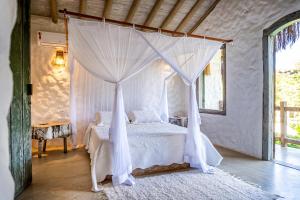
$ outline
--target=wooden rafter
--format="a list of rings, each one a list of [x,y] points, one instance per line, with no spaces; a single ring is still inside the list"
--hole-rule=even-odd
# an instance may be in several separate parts
[[[51,15],[52,21],[53,23],[57,23],[58,21],[58,14],[57,5],[57,1],[55,0],[50,0]]]
[[[172,35],[173,37],[186,35],[186,36],[190,37],[199,38],[204,38],[208,40],[217,41],[225,43],[229,43],[233,41],[234,40],[228,39],[224,39],[213,37],[208,36],[191,34],[187,33],[179,32],[153,27],[142,25],[129,23],[129,22],[120,21],[111,19],[104,19],[107,21],[105,22],[117,24],[124,26],[132,27],[135,26],[135,28],[143,30],[147,29],[148,30],[154,31],[158,31]],[[72,16],[78,16],[76,17],[86,18],[90,19],[103,21],[103,17],[94,16],[90,15],[73,12],[66,9],[62,10],[59,10],[59,12],[64,14],[65,17],[65,19],[67,15]]]
[[[86,12],[87,6],[87,0],[80,0],[79,5],[79,12],[83,14],[87,13]]]
[[[133,0],[132,4],[128,13],[125,21],[128,22],[132,22],[132,20],[139,5],[141,1],[142,0]]]
[[[113,0],[106,0],[105,3],[105,5],[103,13],[103,17],[105,18],[109,18],[111,13],[112,6]]]
[[[171,11],[165,19],[160,27],[160,28],[164,29],[167,28],[167,27],[173,19],[176,14],[181,7],[185,1],[186,0],[177,0],[176,4],[174,6]]]
[[[215,0],[205,13],[201,17],[197,22],[189,31],[189,33],[193,33],[201,24],[208,16],[215,8],[217,5],[221,0]]]
[[[177,27],[175,31],[180,31],[178,32],[182,31],[187,24],[190,20],[192,17],[196,12],[203,2],[205,0],[197,0],[191,9],[180,23]]]
[[[163,2],[163,0],[156,0],[156,1],[148,16],[147,17],[146,21],[144,23],[145,26],[149,26],[152,22],[155,16],[159,10]]]

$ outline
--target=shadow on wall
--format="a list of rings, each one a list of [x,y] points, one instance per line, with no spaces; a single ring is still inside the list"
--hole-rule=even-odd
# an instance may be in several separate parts
[[[64,32],[63,21],[56,24],[51,23],[50,19],[42,17],[32,16],[31,21],[31,78],[33,86],[32,105],[32,124],[46,123],[50,121],[69,119],[69,93],[70,81],[69,70],[66,63],[65,67],[54,64],[58,55],[56,54],[63,49],[49,46],[42,46],[38,45],[37,35],[39,31]]]

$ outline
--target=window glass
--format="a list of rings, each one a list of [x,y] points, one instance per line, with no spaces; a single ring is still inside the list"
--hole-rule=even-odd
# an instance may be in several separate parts
[[[200,76],[197,81],[198,104],[200,112],[209,113],[214,113],[225,114],[225,58],[225,45],[223,45],[221,49],[217,52]]]

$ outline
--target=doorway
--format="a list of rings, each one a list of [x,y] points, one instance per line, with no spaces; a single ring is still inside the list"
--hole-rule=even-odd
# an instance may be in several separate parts
[[[288,24],[288,27],[280,30],[275,36],[275,109],[274,130],[275,134],[274,143],[274,160],[280,164],[286,165],[300,170],[300,55],[300,42],[299,38],[300,32],[300,20],[296,20]]]
[[[275,162],[292,167],[297,167],[292,164],[297,163],[296,157],[299,159],[299,165],[300,163],[300,148],[299,151],[299,156],[294,153],[295,147],[300,147],[300,131],[299,134],[299,138],[297,138],[297,127],[300,123],[296,121],[300,116],[300,95],[299,98],[299,104],[294,102],[298,100],[295,97],[300,90],[295,89],[295,85],[293,81],[299,81],[297,85],[300,85],[300,62],[299,64],[299,69],[297,69],[297,62],[291,63],[294,57],[300,61],[299,53],[296,55],[292,55],[299,50],[300,52],[300,41],[297,40],[300,34],[300,11],[297,11],[286,16],[277,21],[269,28],[264,30],[263,41],[264,80],[263,95],[263,141],[262,156],[263,160],[271,160],[275,159]],[[297,77],[299,74],[299,80]],[[295,157],[291,155],[296,155]]]

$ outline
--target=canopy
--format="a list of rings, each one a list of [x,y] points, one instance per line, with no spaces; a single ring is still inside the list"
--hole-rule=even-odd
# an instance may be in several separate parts
[[[189,89],[188,128],[188,133],[186,141],[185,156],[184,160],[194,167],[205,173],[213,172],[211,167],[219,164],[222,158],[205,135],[200,130],[200,117],[197,104],[195,82],[204,68],[222,45],[220,42],[206,40],[186,37],[172,37],[164,35],[158,32],[153,33],[137,31],[134,27],[128,28],[102,22],[90,21],[86,21],[70,18],[68,26],[69,34],[69,49],[71,74],[74,70],[74,64],[77,62],[92,74],[108,82],[115,84],[115,92],[113,108],[113,118],[110,127],[110,133],[113,172],[113,184],[134,184],[134,180],[131,175],[132,169],[130,154],[128,146],[123,96],[123,88],[124,82],[142,71],[152,63],[159,58],[165,61],[184,81],[188,85]],[[167,120],[167,113],[166,104],[165,102],[161,113],[165,121]],[[75,109],[71,108],[72,122],[76,116]],[[166,89],[162,96],[162,101],[166,102]],[[74,106],[75,102],[71,99],[71,105]],[[71,96],[73,88],[71,80]]]

